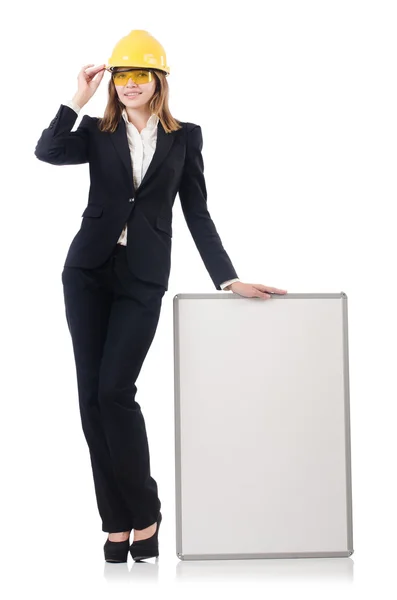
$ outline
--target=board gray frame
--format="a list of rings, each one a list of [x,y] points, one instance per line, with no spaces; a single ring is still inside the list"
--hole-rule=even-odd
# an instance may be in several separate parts
[[[214,292],[215,293],[176,294],[173,299],[174,333],[174,379],[175,439],[175,475],[176,505],[176,555],[183,560],[282,558],[341,557],[347,557],[353,555],[352,488],[351,465],[350,401],[349,390],[348,326],[347,296],[344,292],[336,293],[290,293],[283,295],[274,294],[270,300],[264,300],[260,298],[245,298],[234,293]],[[346,522],[342,524],[346,529],[345,545],[339,549],[332,551],[318,549],[318,551],[290,551],[286,550],[282,552],[211,552],[185,553],[183,546],[183,536],[184,530],[182,498],[183,487],[182,472],[182,451],[181,411],[183,400],[180,387],[181,375],[180,365],[181,361],[180,336],[183,326],[180,317],[181,307],[184,301],[192,299],[202,301],[209,299],[222,303],[234,302],[262,303],[264,309],[267,303],[282,302],[290,303],[302,299],[306,300],[331,299],[341,304],[341,329],[343,372],[343,396],[344,410],[343,437],[345,452],[344,460],[346,513]],[[223,536],[221,529],[213,535]],[[207,534],[208,545],[211,546],[211,539]],[[228,327],[232,326],[229,321]]]

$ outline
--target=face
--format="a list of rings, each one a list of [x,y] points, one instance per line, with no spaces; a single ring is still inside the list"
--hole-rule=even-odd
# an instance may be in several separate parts
[[[156,82],[154,74],[152,74],[152,81],[145,83],[135,83],[131,77],[121,85],[115,85],[118,96],[121,102],[127,107],[135,108],[144,106],[149,102],[155,92]],[[117,69],[117,72],[128,71],[128,69]],[[135,93],[137,95],[130,95]]]

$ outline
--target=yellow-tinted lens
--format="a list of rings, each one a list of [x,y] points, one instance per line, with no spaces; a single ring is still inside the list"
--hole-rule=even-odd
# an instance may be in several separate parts
[[[122,71],[113,73],[113,78],[115,85],[126,85],[130,78],[137,84],[144,84],[150,82],[152,79],[152,73],[147,70],[129,70],[127,71]]]

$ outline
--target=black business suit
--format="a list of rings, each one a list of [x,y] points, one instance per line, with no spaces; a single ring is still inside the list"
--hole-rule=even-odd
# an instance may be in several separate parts
[[[55,117],[42,133],[35,150],[36,158],[57,165],[89,163],[90,181],[88,204],[83,213],[83,221],[69,248],[62,273],[67,321],[72,339],[76,365],[82,426],[89,447],[98,506],[104,531],[111,532],[145,528],[156,521],[161,504],[157,492],[157,484],[150,474],[149,452],[143,415],[135,398],[137,388],[135,383],[156,331],[163,296],[168,287],[171,260],[172,208],[178,191],[187,224],[216,289],[221,289],[220,283],[238,276],[222,244],[206,205],[206,189],[203,171],[201,127],[190,123],[182,123],[182,129],[166,134],[159,120],[156,148],[150,165],[138,189],[134,189],[131,160],[124,120],[120,119],[117,129],[113,134],[98,131],[96,118],[84,116],[77,130],[70,132],[78,115],[69,106],[61,105]],[[126,221],[128,225],[126,246],[121,246],[117,241]]]

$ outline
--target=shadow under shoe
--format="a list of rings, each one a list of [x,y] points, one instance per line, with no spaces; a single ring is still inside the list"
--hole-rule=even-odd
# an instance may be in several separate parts
[[[157,521],[157,527],[155,533],[151,537],[144,539],[135,541],[130,545],[129,550],[132,557],[134,561],[139,561],[154,557],[159,557],[159,552],[158,535],[160,524],[163,518],[160,511]]]
[[[114,542],[107,539],[104,545],[104,550],[105,560],[108,562],[127,562],[129,547],[129,538],[125,539],[127,540],[122,541]]]

